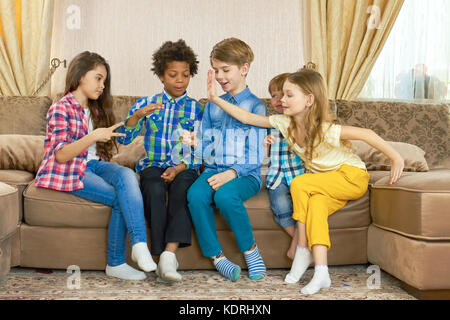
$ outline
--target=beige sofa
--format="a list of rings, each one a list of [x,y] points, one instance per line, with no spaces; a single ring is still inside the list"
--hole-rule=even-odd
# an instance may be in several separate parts
[[[359,200],[350,202],[341,210],[329,217],[332,246],[329,252],[329,265],[362,264],[374,264],[402,281],[404,288],[419,298],[450,298],[450,106],[446,104],[412,104],[397,102],[344,101],[336,100],[332,104],[340,119],[346,124],[370,128],[389,141],[409,143],[395,146],[407,153],[406,170],[429,170],[425,172],[406,172],[395,186],[388,185],[389,171],[379,154],[360,145],[359,152],[366,162],[371,176],[369,191]],[[45,129],[45,116],[52,100],[47,97],[0,97],[0,223],[8,221],[8,228],[0,227],[0,278],[13,266],[64,269],[71,265],[77,265],[84,270],[104,270],[106,263],[107,227],[111,208],[90,202],[62,192],[36,188],[33,183],[34,176],[42,158]],[[257,195],[246,202],[255,237],[268,268],[289,268],[291,262],[285,255],[290,239],[280,227],[274,222],[266,189],[264,187]],[[194,234],[192,247],[179,249],[180,269],[212,269],[212,262],[202,256]],[[245,268],[243,257],[239,253],[232,234],[221,215],[216,214],[218,235],[227,256]],[[113,161],[131,168],[144,153],[142,138],[127,146],[121,146]],[[124,119],[130,107],[139,97],[114,96],[116,118]],[[424,157],[418,148],[410,145],[418,146],[426,152]],[[9,210],[3,210],[7,201]]]

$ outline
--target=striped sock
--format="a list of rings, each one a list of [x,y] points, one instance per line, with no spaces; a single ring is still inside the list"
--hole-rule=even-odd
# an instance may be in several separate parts
[[[230,261],[224,256],[223,257],[217,258],[214,259],[214,264],[217,270],[224,276],[230,280],[234,282],[237,281],[240,275],[241,270],[239,266],[235,264]]]
[[[252,280],[259,280],[264,278],[266,273],[266,268],[262,258],[256,245],[254,250],[245,252],[244,255],[248,267],[249,273],[249,278]]]

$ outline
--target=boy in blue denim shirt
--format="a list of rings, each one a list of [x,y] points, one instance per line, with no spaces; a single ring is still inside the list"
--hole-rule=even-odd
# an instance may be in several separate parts
[[[270,156],[269,169],[266,181],[272,212],[273,210],[275,220],[292,238],[287,254],[290,259],[294,259],[298,237],[298,233],[296,230],[296,221],[292,218],[293,208],[292,200],[290,192],[290,185],[293,178],[305,172],[303,162],[297,154],[289,150],[289,145],[277,129],[269,129],[270,133],[264,141],[267,149]],[[283,107],[281,101],[283,94],[282,90],[283,84],[289,73],[283,73],[273,78],[269,83],[269,91],[271,98],[271,105],[274,111],[279,114],[283,114]]]
[[[188,204],[199,244],[204,256],[212,259],[217,270],[224,276],[232,281],[236,281],[240,275],[240,267],[227,259],[218,240],[216,230],[214,212],[212,204],[216,206],[225,219],[236,238],[239,250],[244,253],[249,272],[249,278],[256,280],[264,278],[266,272],[266,268],[255,242],[252,229],[244,203],[248,199],[258,193],[262,184],[260,169],[264,156],[263,140],[266,134],[266,130],[244,124],[234,119],[212,102],[207,102],[201,125],[201,133],[202,137],[195,149],[195,155],[202,158],[206,169],[188,190]],[[253,58],[253,53],[250,47],[244,42],[235,38],[229,38],[218,43],[213,47],[210,57],[211,64],[215,74],[215,79],[226,93],[221,98],[250,112],[259,114],[266,115],[266,106],[261,100],[251,93],[246,83],[246,76]]]

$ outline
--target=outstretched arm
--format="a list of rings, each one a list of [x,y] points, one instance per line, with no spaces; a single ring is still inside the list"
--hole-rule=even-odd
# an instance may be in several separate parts
[[[390,180],[389,184],[393,184],[397,182],[401,175],[403,171],[404,165],[404,160],[398,152],[390,145],[372,130],[370,129],[361,128],[350,126],[342,126],[341,134],[340,138],[347,140],[361,140],[367,143],[381,152],[388,157],[391,161]]]
[[[220,98],[217,93],[217,88],[215,82],[214,74],[212,70],[209,70],[207,80],[207,94],[209,101],[213,102],[230,115],[234,118],[243,123],[259,127],[270,128],[274,127],[270,124],[268,116],[260,115],[249,112],[230,103]]]

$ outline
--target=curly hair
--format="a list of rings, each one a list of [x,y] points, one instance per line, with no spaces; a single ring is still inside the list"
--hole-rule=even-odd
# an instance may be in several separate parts
[[[154,53],[152,57],[153,59],[153,68],[150,69],[158,76],[162,76],[168,63],[175,61],[183,61],[189,64],[190,75],[193,76],[197,74],[199,61],[196,58],[197,56],[192,49],[188,46],[184,40],[180,39],[177,42],[167,41],[156,51]]]

